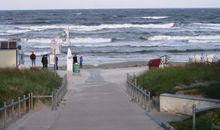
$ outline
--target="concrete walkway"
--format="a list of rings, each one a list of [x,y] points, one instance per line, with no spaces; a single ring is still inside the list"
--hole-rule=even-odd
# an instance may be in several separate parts
[[[89,70],[83,70],[80,75],[76,75],[68,74],[68,92],[64,100],[61,105],[57,111],[52,111],[49,109],[45,109],[31,113],[26,116],[13,125],[7,129],[14,130],[163,130],[160,126],[147,115],[145,113],[137,104],[130,102],[129,98],[125,91],[125,81],[127,70],[120,69],[120,73],[115,73],[110,70],[91,69]],[[142,72],[143,69],[137,70]]]

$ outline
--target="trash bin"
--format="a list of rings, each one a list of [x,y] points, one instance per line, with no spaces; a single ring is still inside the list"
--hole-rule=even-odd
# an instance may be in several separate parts
[[[149,64],[149,69],[159,68],[159,67],[161,63],[161,59],[160,58],[156,59],[153,59],[149,60],[148,66]]]
[[[73,72],[78,73],[80,73],[80,65],[77,63],[76,62],[73,66]]]

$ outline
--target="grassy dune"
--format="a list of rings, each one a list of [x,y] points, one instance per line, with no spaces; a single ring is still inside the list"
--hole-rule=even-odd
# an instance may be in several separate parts
[[[185,94],[194,95],[202,95],[206,97],[220,99],[220,63],[215,63],[210,65],[208,64],[188,64],[184,66],[178,66],[168,67],[163,69],[159,69],[148,71],[137,77],[137,80],[140,85],[141,86],[147,90],[152,92],[153,94],[158,95],[162,93],[173,93],[180,92]]]
[[[26,95],[31,92],[33,92],[35,94],[39,94],[44,95],[51,94],[52,90],[59,87],[61,84],[62,80],[56,73],[46,70],[34,68],[32,69],[0,69],[0,106],[2,106],[2,102],[4,101],[8,101],[10,99],[14,99],[20,96]]]

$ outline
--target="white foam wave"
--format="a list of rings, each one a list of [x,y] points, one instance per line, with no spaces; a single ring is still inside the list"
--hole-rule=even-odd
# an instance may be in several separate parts
[[[147,19],[156,19],[154,20],[160,19],[164,19],[169,17],[167,16],[145,16],[147,17],[142,17],[140,18]]]
[[[52,39],[38,38],[40,39],[27,39],[27,41],[25,42],[30,43],[51,43],[52,41]]]
[[[36,25],[28,26],[30,25],[21,26],[17,26],[18,29],[27,30],[37,31],[41,31],[49,29],[64,29],[69,28],[70,30],[77,31],[93,31],[105,29],[114,29],[131,28],[170,28],[174,26],[174,23],[167,23],[165,24],[104,24],[92,26],[80,25],[41,25],[43,26]]]
[[[112,42],[112,39],[110,38],[92,38],[86,37],[88,38],[78,38],[70,39],[70,42],[73,43],[107,43]]]
[[[149,37],[148,40],[154,41],[158,41],[173,40],[177,40],[175,41],[182,40],[220,40],[220,35],[208,36],[203,35],[205,36],[172,36],[160,35],[158,36]]]
[[[42,45],[40,46],[33,46],[33,48],[40,49],[44,49],[51,48],[51,46]]]
[[[195,25],[199,26],[199,28],[210,29],[216,30],[220,30],[220,23],[214,23],[216,24],[212,23],[192,23]]]
[[[61,25],[40,25],[42,26],[38,25],[26,25],[24,26],[18,26],[15,28],[26,30],[24,29],[28,30],[37,31],[42,31],[48,29],[54,29],[63,28],[67,28],[67,26]]]
[[[207,39],[205,40],[199,40],[193,39],[195,40],[188,40],[189,43],[219,43],[220,42],[220,38],[219,40],[214,39],[212,40]]]
[[[112,39],[110,38],[93,38],[87,37],[85,38],[72,38],[70,39],[70,43],[74,44],[76,43],[81,44],[90,43],[94,44],[94,43],[98,44],[97,43],[99,44],[102,43],[111,43],[112,41]],[[53,39],[44,38],[41,38],[37,39],[27,39],[26,43],[29,44],[33,45],[37,43],[40,44],[38,43],[45,44],[51,44]],[[62,45],[61,41],[60,42]],[[68,43],[63,43],[66,44]]]
[[[0,41],[8,41],[8,39],[0,38]]]
[[[17,29],[9,29],[11,30],[2,31],[1,30],[0,35],[12,35],[17,34],[26,33],[30,31],[31,30],[26,29],[22,30],[24,29],[21,30]]]
[[[76,28],[72,27],[74,28],[69,28],[71,29],[81,31],[93,31],[105,29],[115,29],[130,28],[170,28],[174,26],[174,23],[168,23],[166,24],[105,24],[94,26],[76,26]]]

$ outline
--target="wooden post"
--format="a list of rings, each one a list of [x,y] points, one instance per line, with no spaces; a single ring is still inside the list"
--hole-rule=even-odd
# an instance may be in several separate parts
[[[53,111],[54,103],[54,93],[52,92],[51,96],[52,94],[51,99],[51,108]]]
[[[145,97],[144,106],[145,111],[146,109],[147,105],[146,107],[147,103],[147,93],[145,89],[144,91],[145,95],[144,99]]]
[[[20,97],[18,97],[18,104],[19,102],[18,107],[18,117],[22,116],[21,115],[21,106]]]
[[[150,108],[151,98],[151,94],[152,93],[148,92],[148,112],[150,112]]]
[[[23,109],[25,115],[26,111],[26,95],[23,96],[24,101],[23,103],[23,107],[24,111]]]
[[[30,108],[28,108],[30,112],[31,108],[31,94],[29,92],[28,97],[28,101],[29,99],[28,103],[28,107]]]
[[[33,93],[31,93],[31,109],[34,109],[34,105],[33,98]]]
[[[12,120],[14,120],[14,114],[15,116],[14,107],[14,100],[13,98],[11,102],[12,106],[12,110],[11,108],[12,112]]]
[[[7,122],[7,106],[5,101],[4,104],[4,122],[3,127],[6,128]]]

